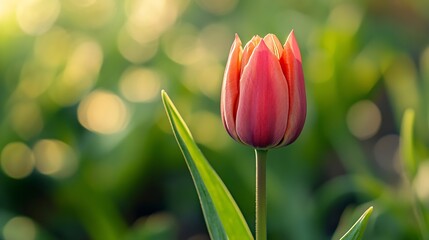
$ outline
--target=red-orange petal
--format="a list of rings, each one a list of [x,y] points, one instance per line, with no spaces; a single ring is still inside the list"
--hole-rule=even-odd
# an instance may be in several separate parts
[[[283,53],[280,59],[280,64],[288,82],[289,92],[289,108],[288,123],[283,141],[278,145],[281,146],[288,145],[295,141],[300,134],[303,128],[306,116],[306,96],[304,78],[300,51],[293,30],[292,30],[285,43]]]
[[[235,39],[233,43],[230,51],[229,56],[224,75],[221,93],[221,113],[222,119],[224,126],[231,137],[238,141],[240,141],[237,135],[236,130],[236,114],[238,102],[239,90],[240,73],[241,67],[242,44],[238,35],[236,33]]]
[[[289,100],[287,83],[278,60],[276,56],[272,53],[263,40],[261,40],[254,50],[247,65],[241,75],[239,100],[237,112],[236,125],[237,134],[241,141],[256,148],[264,149],[276,146],[283,138],[287,123]]]

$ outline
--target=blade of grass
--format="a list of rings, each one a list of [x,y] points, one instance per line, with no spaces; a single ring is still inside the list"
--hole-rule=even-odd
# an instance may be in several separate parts
[[[211,239],[254,239],[243,216],[231,195],[225,185],[206,159],[195,142],[187,126],[165,91],[162,91],[162,98],[170,123],[179,146],[183,154],[192,177],[199,197],[206,223]]]
[[[372,213],[373,209],[373,207],[371,207],[367,209],[362,215],[348,231],[339,239],[342,240],[360,240],[362,237],[366,228],[367,223],[369,218]]]
[[[415,156],[413,146],[414,148],[413,138],[414,138],[413,134],[415,114],[414,110],[410,109],[407,109],[404,114],[401,127],[401,149],[403,163],[406,173],[410,180],[414,178],[417,172],[417,164]]]

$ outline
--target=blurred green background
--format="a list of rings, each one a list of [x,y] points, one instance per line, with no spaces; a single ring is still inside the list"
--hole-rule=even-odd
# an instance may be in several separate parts
[[[202,149],[233,195],[252,230],[254,215],[254,168],[253,150],[234,142],[223,129],[219,114],[220,86],[229,49],[236,32],[245,43],[254,35],[276,34],[282,42],[293,28],[302,52],[308,102],[308,117],[301,137],[291,146],[271,151],[268,164],[268,239],[328,239],[344,232],[368,206],[375,208],[364,239],[422,239],[428,228],[429,188],[429,129],[429,0],[312,1],[176,0],[0,0],[0,238],[7,240],[60,239],[209,239],[191,177],[170,129],[160,98],[160,90],[165,89],[177,106]],[[418,166],[416,174],[406,177],[399,152],[401,120],[406,107],[416,110],[415,132],[413,150]]]

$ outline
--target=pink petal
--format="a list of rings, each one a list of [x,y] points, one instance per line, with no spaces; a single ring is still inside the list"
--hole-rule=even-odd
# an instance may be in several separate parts
[[[258,45],[261,40],[262,39],[258,36],[254,36],[246,45],[244,48],[242,56],[241,65],[241,71],[242,73],[245,66],[246,66],[253,52],[255,47]]]
[[[257,148],[267,148],[275,146],[283,139],[284,133],[287,125],[287,121],[289,100],[287,83],[278,60],[275,56],[262,39],[253,52],[248,63],[241,76],[239,102],[237,113],[236,125],[237,133],[242,142]]]
[[[274,34],[268,34],[264,37],[264,41],[269,49],[273,52],[273,54],[277,56],[277,57],[279,60],[282,54],[283,48],[283,47],[281,43],[278,39]]]
[[[237,107],[238,103],[239,89],[240,71],[241,67],[240,67],[242,51],[242,44],[238,35],[236,33],[235,39],[231,48],[229,56],[224,75],[221,94],[221,114],[224,126],[228,132],[235,140],[240,141],[237,135],[236,130],[236,123],[235,125]]]
[[[288,123],[283,141],[279,146],[290,144],[296,140],[303,128],[306,116],[306,98],[304,78],[300,51],[293,31],[291,31],[285,44],[283,53],[280,60],[281,66],[288,83],[290,93],[289,94],[289,110]]]

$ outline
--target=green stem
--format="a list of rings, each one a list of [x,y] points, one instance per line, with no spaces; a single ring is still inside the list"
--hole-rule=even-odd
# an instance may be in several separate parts
[[[255,149],[256,161],[256,240],[266,240],[267,233],[266,232],[266,170],[267,150],[261,150]]]

